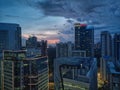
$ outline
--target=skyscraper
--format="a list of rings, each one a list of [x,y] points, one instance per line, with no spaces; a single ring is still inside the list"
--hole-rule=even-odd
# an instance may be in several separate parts
[[[115,61],[120,63],[120,33],[116,33],[114,36],[114,57]]]
[[[1,81],[1,77],[2,63],[1,65],[2,54],[3,50],[20,50],[21,48],[21,28],[19,24],[5,23],[0,23],[0,83]],[[1,90],[1,83],[0,85],[0,90]]]
[[[106,64],[108,59],[109,61],[112,56],[112,39],[111,34],[107,31],[102,31],[101,34],[101,56],[102,56],[100,60],[100,72],[102,80],[105,81],[107,80],[107,74],[106,76],[107,71],[106,67],[108,67],[106,65],[108,64]]]
[[[0,23],[0,52],[2,52],[4,50],[20,50],[21,48],[21,28],[19,24],[4,23]]]
[[[76,23],[75,26],[75,50],[82,50],[86,51],[86,56],[89,57],[89,56],[93,57],[94,55],[94,28],[92,26],[88,26],[85,24]]]
[[[112,39],[111,34],[107,31],[102,31],[101,34],[101,53],[102,57],[105,56],[112,56]]]

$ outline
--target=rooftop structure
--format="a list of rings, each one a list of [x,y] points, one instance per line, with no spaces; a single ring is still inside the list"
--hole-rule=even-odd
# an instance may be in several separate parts
[[[82,89],[89,90],[97,90],[97,64],[95,59],[87,57],[84,58],[80,57],[70,57],[68,58],[59,58],[55,59],[54,64],[54,77],[55,89],[58,90],[70,90],[68,89],[73,90],[78,90]]]

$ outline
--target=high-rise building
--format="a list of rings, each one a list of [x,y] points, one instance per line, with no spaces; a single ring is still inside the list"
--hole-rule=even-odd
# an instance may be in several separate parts
[[[31,38],[30,36],[26,42],[26,47],[28,51],[31,51],[29,52],[34,54],[34,52],[37,53],[41,54],[41,56],[46,56],[47,54],[47,41],[45,40],[37,41],[37,37],[33,36],[31,36]]]
[[[120,61],[120,33],[116,33],[114,36],[114,58],[117,64],[118,61],[119,63]]]
[[[97,90],[97,64],[96,59],[91,58],[87,57],[66,57],[62,58],[58,58],[54,60],[54,82],[55,90]]]
[[[107,73],[106,75],[107,72],[107,68],[106,70],[107,65],[106,67],[107,63],[107,60],[110,60],[112,57],[112,39],[111,34],[107,31],[102,31],[101,34],[101,56],[102,56],[100,60],[100,73],[101,77],[104,82],[107,80]]]
[[[85,24],[76,23],[75,26],[75,50],[82,50],[86,51],[86,56],[89,57],[93,57],[94,55],[94,28],[92,26],[88,26]]]
[[[101,53],[102,57],[105,56],[112,56],[112,39],[111,34],[107,31],[102,31],[101,34]]]
[[[27,39],[29,40],[26,40],[26,48],[37,48],[37,37],[33,36],[31,36]]]
[[[68,57],[72,56],[72,43],[70,42],[65,43],[59,42],[61,43],[57,43],[56,46],[56,58],[61,57]]]
[[[4,50],[20,50],[21,48],[21,28],[19,24],[4,23],[0,23],[0,52],[2,52]]]
[[[48,81],[49,83],[48,74],[48,62],[47,57],[26,57],[26,51],[4,51],[3,68],[3,72],[2,70],[3,76],[3,81],[2,90],[48,90]]]
[[[3,55],[2,54],[3,50],[20,50],[21,48],[21,44],[22,46],[21,41],[21,28],[19,24],[5,23],[0,23],[0,84],[2,79],[1,78],[1,74],[2,66],[1,68],[2,64],[1,66],[1,60]],[[1,90],[1,83],[0,85],[0,90]]]

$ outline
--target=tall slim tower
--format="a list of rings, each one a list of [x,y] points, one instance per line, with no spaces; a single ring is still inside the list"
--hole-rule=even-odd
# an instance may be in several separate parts
[[[83,24],[77,23],[75,25],[75,50],[82,50],[86,51],[86,56],[89,57],[93,57],[94,55],[94,48],[93,50],[94,44],[94,28],[86,25],[87,24]]]
[[[120,62],[120,33],[116,33],[114,36],[114,58],[115,60]]]
[[[111,35],[108,31],[104,31],[102,32],[101,33],[101,53],[102,57],[105,56],[112,56],[112,40]]]
[[[107,61],[110,60],[111,56],[112,58],[112,39],[111,34],[107,31],[102,31],[101,34],[101,55],[102,57],[100,61],[100,72],[102,80],[106,81],[107,79],[107,72],[106,74],[107,71],[107,67],[106,69],[107,65]]]

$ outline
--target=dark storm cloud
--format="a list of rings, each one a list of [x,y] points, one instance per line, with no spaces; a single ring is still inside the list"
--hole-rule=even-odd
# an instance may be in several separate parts
[[[86,20],[89,21],[87,20],[92,20],[93,22],[93,24],[98,24],[102,23],[111,24],[115,24],[119,25],[120,15],[120,1],[118,0],[46,0],[43,2],[37,1],[36,3],[36,7],[39,9],[43,9],[45,15],[58,16],[62,16],[68,18],[72,18],[76,19],[80,21]]]

